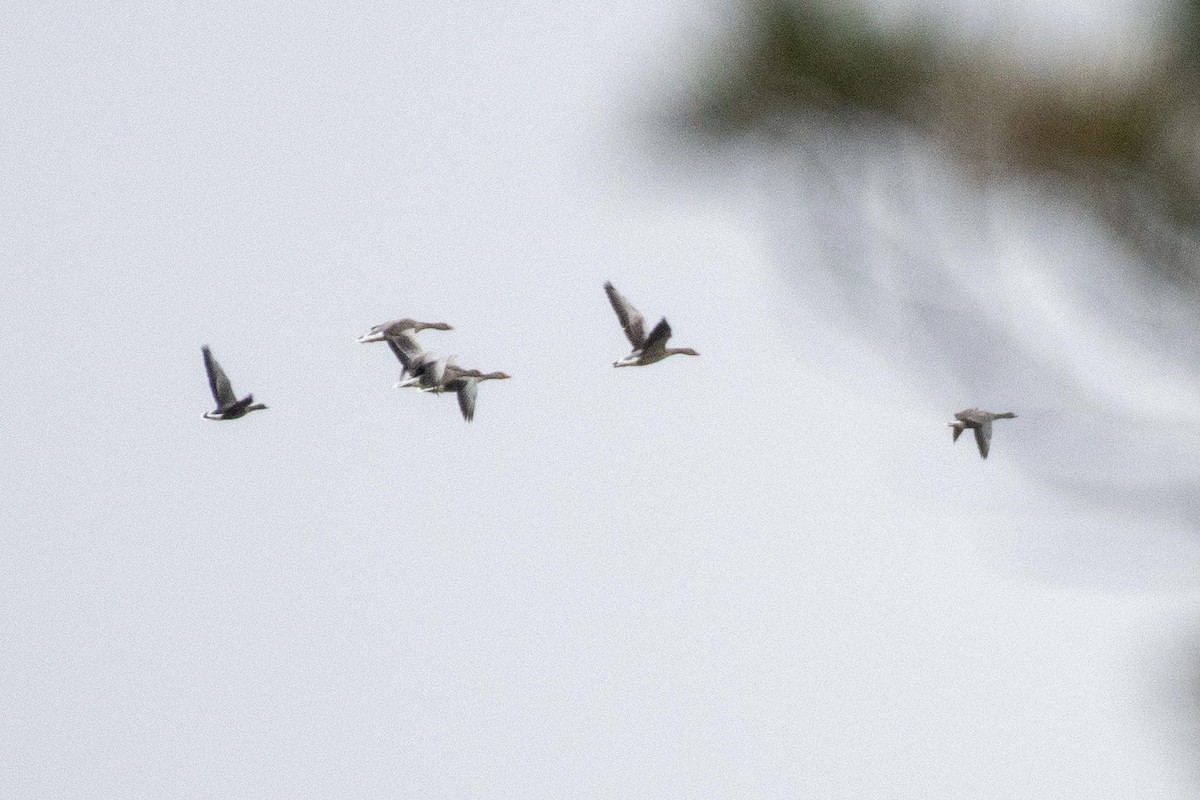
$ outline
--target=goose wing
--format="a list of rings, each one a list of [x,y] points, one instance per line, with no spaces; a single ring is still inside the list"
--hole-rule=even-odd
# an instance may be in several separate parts
[[[628,300],[617,291],[610,282],[606,282],[604,288],[612,306],[627,337],[635,349],[642,348],[646,340],[644,329],[644,318],[640,312],[630,304]]]
[[[992,424],[991,420],[984,420],[977,425],[974,429],[975,439],[982,458],[986,459],[988,456],[992,431]]]
[[[202,349],[203,356],[211,392],[219,409],[236,403],[237,399],[233,391],[229,380],[220,365],[212,355],[209,348],[206,344]]]
[[[662,352],[665,348],[667,342],[672,335],[672,331],[667,321],[664,316],[657,324],[646,339],[642,349],[644,353]]]
[[[403,372],[407,372],[409,367],[410,361],[409,355],[400,347],[397,344],[393,338],[388,338],[386,341],[393,353],[402,365]]]
[[[424,355],[424,350],[413,336],[405,333],[400,333],[394,336],[388,336],[386,340],[390,349],[402,365],[405,372],[411,372],[415,364],[419,363]]]
[[[469,422],[473,420],[479,380],[474,377],[466,377],[459,382],[456,394],[461,413],[464,419]]]
[[[447,368],[451,366],[451,357],[441,357],[429,363],[426,370],[425,374],[432,388],[440,388],[446,379]]]

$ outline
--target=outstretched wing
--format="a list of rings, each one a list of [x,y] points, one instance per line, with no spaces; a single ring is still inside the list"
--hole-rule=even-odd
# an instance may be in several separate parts
[[[667,321],[664,316],[652,330],[641,349],[646,353],[660,352],[664,350],[667,342],[672,335],[672,331]]]
[[[420,361],[424,352],[417,340],[409,334],[401,333],[394,336],[388,336],[386,340],[389,347],[402,365],[405,372],[411,372],[413,365]]]
[[[218,408],[225,407],[238,402],[230,383],[222,368],[212,355],[208,345],[203,345],[202,349],[205,365],[211,391]]]
[[[610,282],[606,282],[604,287],[611,304],[627,337],[635,349],[639,349],[644,346],[646,339],[644,331],[644,319],[640,312],[630,304],[628,300],[619,293]]]
[[[457,398],[461,413],[464,419],[469,422],[473,420],[477,393],[479,381],[472,377],[468,377],[461,382],[457,390]]]
[[[446,378],[446,373],[447,367],[452,365],[451,362],[452,357],[440,357],[426,364],[424,374],[431,387],[435,389],[440,388]]]
[[[975,439],[982,458],[986,459],[988,455],[992,430],[992,422],[986,419],[974,428]]]

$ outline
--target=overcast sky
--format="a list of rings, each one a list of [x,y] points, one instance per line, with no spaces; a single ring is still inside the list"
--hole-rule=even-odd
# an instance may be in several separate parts
[[[1008,212],[1007,271],[988,330],[1003,330],[1011,368],[964,379],[968,349],[944,369],[912,370],[924,353],[886,322],[913,305],[863,279],[860,314],[847,313],[829,271],[840,263],[820,228],[837,199],[781,200],[806,163],[756,149],[701,152],[638,124],[694,76],[695,53],[726,28],[721,4],[606,2],[350,8],[326,3],[8,7],[0,11],[0,253],[6,276],[0,299],[0,386],[10,403],[0,468],[0,794],[6,797],[823,798],[1193,797],[1196,574],[1195,456],[1173,432],[1195,422],[1196,364],[1160,345],[1187,312],[1156,315],[1152,329],[1076,292],[1095,273],[1051,270],[1063,241],[1038,235],[1039,212]],[[399,316],[451,322],[454,331],[422,333],[425,346],[513,380],[482,384],[474,424],[463,423],[452,397],[393,390],[399,367],[384,346],[353,343],[370,325]],[[628,348],[601,288],[606,279],[703,356],[613,371]],[[210,344],[236,389],[271,407],[235,422],[211,422],[200,345]],[[1007,404],[1023,416],[999,424],[988,462],[944,426],[953,412],[969,405]],[[1036,355],[1043,327],[1077,334],[1089,323],[1111,339],[1082,336],[1067,354]],[[931,305],[988,307],[968,279],[997,269],[983,262]],[[1115,352],[1133,389],[1073,379]],[[1115,407],[1144,427],[1102,434],[1093,459],[1089,422]],[[1150,501],[1103,502],[1111,487],[1142,481]],[[1084,464],[1100,465],[1081,489],[1061,484]]]

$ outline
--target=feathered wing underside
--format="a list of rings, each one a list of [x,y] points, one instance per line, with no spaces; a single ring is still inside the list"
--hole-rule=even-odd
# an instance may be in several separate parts
[[[457,398],[461,413],[464,419],[469,422],[473,420],[479,381],[473,377],[463,378],[457,389]]]
[[[428,363],[424,372],[426,379],[426,383],[430,386],[435,388],[443,384],[445,380],[447,367],[452,365],[450,357],[441,357]]]
[[[992,430],[992,423],[989,419],[978,424],[974,429],[975,439],[982,458],[986,459],[988,455]]]
[[[237,399],[232,389],[230,382],[219,364],[212,355],[208,346],[203,346],[202,350],[207,374],[211,391],[218,408],[223,408],[238,403]]]
[[[407,372],[409,367],[409,356],[402,348],[397,345],[396,341],[392,338],[388,338],[387,341],[388,346],[401,364],[403,372]]]
[[[951,425],[953,433],[952,441],[955,443],[966,427],[962,425]]]
[[[411,372],[415,366],[422,361],[425,352],[415,338],[408,334],[402,333],[393,336],[389,336],[386,340],[390,349],[402,365],[405,372]]]
[[[621,326],[634,349],[642,349],[646,342],[646,337],[644,331],[644,318],[640,312],[607,281],[604,288]]]

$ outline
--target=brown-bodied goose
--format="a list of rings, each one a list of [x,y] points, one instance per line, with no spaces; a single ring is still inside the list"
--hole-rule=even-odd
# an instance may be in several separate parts
[[[953,429],[953,437],[952,441],[956,441],[965,429],[972,429],[981,457],[985,460],[988,455],[992,433],[992,421],[998,419],[1009,419],[1017,417],[1013,412],[994,413],[975,408],[970,408],[955,414],[955,421],[947,424]]]
[[[452,359],[447,357],[440,357],[423,349],[411,333],[400,333],[386,338],[389,347],[402,365],[401,380],[394,385],[398,388],[413,386],[427,390],[435,389],[442,384],[447,366],[451,363]]]
[[[444,374],[444,379],[440,386],[425,391],[452,391],[456,392],[459,406],[464,420],[469,422],[473,420],[479,381],[498,379],[510,379],[510,375],[500,371],[485,373],[472,369],[465,369],[453,364],[446,364]]]
[[[666,343],[673,333],[665,317],[661,319],[648,336],[644,333],[645,321],[640,312],[607,281],[604,288],[621,325],[633,348],[629,355],[613,363],[614,367],[650,365],[676,354],[699,356],[698,352],[690,348],[674,348],[666,347]]]
[[[453,363],[453,357],[439,357],[422,349],[410,334],[405,333],[388,339],[389,346],[404,367],[400,381],[395,384],[396,388],[415,387],[427,392],[440,393],[450,391],[456,392],[460,409],[465,420],[469,422],[473,419],[479,381],[495,379],[508,379],[512,376],[502,372],[483,373],[478,370],[464,368]]]
[[[367,333],[357,338],[356,341],[360,343],[367,343],[381,341],[405,333],[415,333],[425,329],[448,330],[454,329],[449,324],[441,322],[422,322],[405,318],[382,323],[375,326]]]
[[[238,400],[224,371],[212,355],[209,346],[203,345],[202,351],[210,388],[217,406],[214,410],[203,415],[206,419],[219,420],[230,420],[239,418],[252,411],[266,409],[266,405],[253,403],[253,396],[249,395]]]

